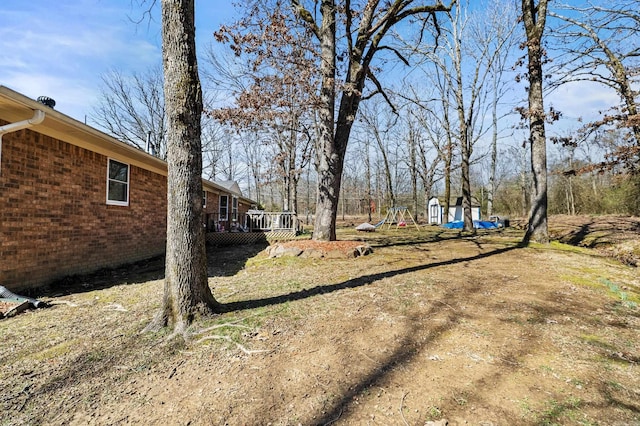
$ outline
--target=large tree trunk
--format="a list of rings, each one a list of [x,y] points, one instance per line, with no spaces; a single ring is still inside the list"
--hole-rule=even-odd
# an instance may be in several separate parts
[[[417,221],[418,215],[418,181],[417,158],[416,159],[417,153],[416,145],[417,143],[417,136],[416,132],[411,125],[409,132],[408,140],[409,146],[409,165],[411,181],[411,189],[412,193],[413,209],[414,215]]]
[[[472,214],[471,192],[470,179],[470,155],[471,157],[470,141],[466,140],[461,140],[462,151],[461,156],[462,193],[463,215],[463,230],[475,233],[475,229],[473,225]],[[462,132],[466,133],[466,127]]]
[[[452,171],[453,151],[452,140],[448,135],[448,139],[445,157],[444,178],[444,183],[445,187],[444,192],[444,210],[442,220],[443,224],[449,223],[449,216],[451,197],[451,179]]]
[[[202,224],[202,178],[201,131],[202,95],[197,68],[195,44],[194,9],[194,0],[162,0],[163,61],[165,77],[164,89],[168,122],[167,233],[166,267],[163,303],[157,316],[147,329],[154,329],[172,324],[176,332],[183,332],[198,314],[214,314],[217,304],[208,285],[204,232]]]
[[[317,166],[318,182],[318,190],[316,206],[316,214],[314,226],[313,239],[321,241],[334,241],[336,238],[336,229],[335,224],[337,216],[338,202],[342,176],[342,159],[335,152],[333,144],[329,144],[324,150],[319,156],[319,162]]]
[[[365,144],[366,149],[364,158],[365,164],[365,176],[367,188],[367,197],[366,195],[367,206],[368,222],[372,222],[372,211],[371,207],[372,201],[371,171],[370,158],[369,145],[368,140]]]
[[[460,132],[461,158],[461,182],[463,214],[463,230],[475,233],[475,229],[473,225],[472,214],[470,175],[470,161],[472,150],[471,141],[469,135],[469,126],[466,120],[464,107],[462,101],[462,93],[458,92],[457,95],[459,99],[457,107],[458,111],[458,116],[460,121],[459,128]],[[460,87],[458,90],[462,90]]]
[[[342,174],[343,160],[337,149],[334,136],[336,56],[336,10],[334,1],[323,0],[321,7],[322,19],[322,26],[320,30],[321,42],[321,58],[320,71],[322,80],[321,84],[319,118],[319,142],[316,148],[317,192],[316,213],[313,236],[313,240],[332,241],[336,239],[336,232],[335,225],[337,214],[339,194]]]
[[[497,73],[494,73],[492,77],[493,89],[492,112],[492,131],[491,154],[491,158],[489,182],[489,188],[487,204],[487,215],[490,217],[494,213],[493,203],[494,205],[494,197],[496,190],[497,159],[498,149],[497,151],[498,133],[498,119],[497,115],[498,95]]]
[[[527,217],[529,203],[529,199],[528,195],[529,191],[529,187],[527,184],[527,148],[524,144],[522,148],[521,159],[520,187],[521,201],[521,213],[523,218]]]
[[[549,243],[547,216],[548,199],[547,194],[547,168],[545,122],[545,113],[543,103],[543,76],[542,63],[543,49],[541,41],[545,25],[547,5],[547,0],[540,0],[536,6],[534,0],[522,0],[523,19],[527,38],[529,84],[529,114],[532,174],[533,182],[533,193],[527,231],[523,241],[527,243],[532,240],[541,243]]]

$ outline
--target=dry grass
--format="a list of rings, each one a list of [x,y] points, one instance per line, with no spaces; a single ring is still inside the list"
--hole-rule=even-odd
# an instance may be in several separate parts
[[[354,259],[267,258],[261,247],[249,246],[210,251],[210,285],[228,313],[196,322],[190,340],[168,339],[168,333],[139,334],[155,313],[161,297],[161,259],[131,268],[67,280],[62,288],[38,295],[55,305],[0,321],[0,353],[1,373],[0,416],[2,425],[35,424],[340,424],[419,425],[444,418],[455,424],[640,424],[640,314],[637,269],[607,257],[598,247],[583,248],[557,243],[546,246],[518,247],[520,231],[512,229],[468,237],[438,228],[391,230],[359,235],[351,226],[340,231],[341,240],[363,240],[374,248],[374,254]],[[570,233],[576,223],[552,221],[554,232]],[[586,218],[593,228],[598,218]]]

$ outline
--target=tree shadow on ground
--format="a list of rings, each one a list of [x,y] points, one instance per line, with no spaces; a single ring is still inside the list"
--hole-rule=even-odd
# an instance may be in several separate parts
[[[452,265],[486,258],[522,248],[522,244],[518,244],[472,256],[425,264],[389,271],[357,277],[340,283],[323,285],[282,295],[259,299],[222,303],[221,306],[223,312],[229,312],[252,309],[280,304],[288,302],[306,299],[321,294],[326,294],[345,289],[354,288],[369,285],[377,281],[399,275],[426,270],[442,266]]]
[[[101,290],[119,285],[143,283],[149,281],[165,279],[165,256],[161,255],[148,259],[111,268],[104,268],[91,273],[68,276],[54,281],[48,285],[34,289],[21,291],[24,295],[37,298],[42,297],[57,297],[61,295],[66,295]],[[219,247],[207,245],[207,274],[208,278],[220,276],[230,276],[234,275],[243,268],[247,260],[253,257],[266,248],[269,244],[261,241],[260,243]]]
[[[522,231],[503,228],[495,229],[477,229],[475,233],[466,231],[446,229],[441,227],[429,227],[431,228],[422,229],[418,232],[413,230],[403,230],[399,231],[395,230],[385,231],[363,235],[350,232],[345,232],[340,235],[341,239],[351,239],[365,242],[374,248],[379,247],[397,247],[427,243],[433,243],[451,240],[456,240],[489,236],[512,236],[515,230],[517,238],[521,238]]]
[[[357,397],[373,387],[382,387],[381,382],[398,367],[409,364],[421,356],[444,335],[460,324],[470,319],[464,311],[451,308],[447,312],[443,321],[429,323],[427,336],[424,336],[425,320],[444,313],[439,303],[432,303],[426,312],[406,317],[407,329],[400,341],[387,357],[379,361],[379,365],[370,371],[346,389],[330,406],[325,408],[319,418],[309,416],[310,424],[326,425],[348,420],[350,408]],[[472,256],[410,267],[382,273],[368,275],[332,285],[326,285],[270,298],[225,304],[225,308],[232,310],[250,309],[307,298],[312,296],[371,284],[379,280],[399,275],[445,266],[474,261],[502,254],[523,247],[519,244]],[[469,298],[483,290],[482,283],[470,283],[465,290],[465,296]],[[434,302],[455,299],[459,289],[449,286],[442,297]],[[512,355],[516,358],[524,356],[536,345],[521,345]],[[520,369],[519,365],[510,362],[507,368],[500,369],[496,376],[512,374],[514,369]],[[517,421],[518,419],[505,419],[507,421]]]
[[[88,407],[88,401],[99,401],[106,387],[118,388],[131,372],[150,371],[152,367],[177,354],[182,347],[182,341],[176,339],[160,340],[154,337],[142,338],[137,334],[121,334],[114,337],[110,345],[100,344],[99,338],[97,344],[88,344],[82,352],[76,354],[59,365],[47,362],[42,364],[39,369],[20,373],[23,377],[21,385],[4,388],[7,397],[0,402],[0,413],[20,413],[21,418],[26,419],[25,424],[73,424],[74,412],[80,412]],[[56,419],[46,418],[47,414],[42,412],[40,401],[47,399],[48,409],[58,413]],[[113,423],[121,423],[126,419],[119,419]]]
[[[423,328],[422,319],[438,312],[442,315],[441,309],[435,302],[426,314],[419,318],[411,316],[406,319],[409,331],[403,335],[397,347],[375,367],[338,395],[337,399],[317,417],[309,418],[313,424],[331,424],[347,420],[353,401],[369,388],[377,386],[398,366],[407,365],[413,361],[444,334],[454,328],[465,319],[465,313],[459,311],[447,313],[444,321],[428,329],[428,336],[424,339],[417,339],[418,331]],[[350,289],[369,285],[386,278],[440,267],[466,263],[495,256],[525,247],[524,243],[516,243],[506,247],[471,256],[430,263],[362,276],[334,284],[326,284],[285,294],[259,299],[222,303],[224,312],[247,310],[297,301],[346,289]],[[512,347],[498,359],[501,367],[489,376],[483,377],[475,381],[474,392],[468,396],[469,403],[488,404],[483,393],[491,391],[492,386],[525,367],[520,360],[527,356],[536,346],[534,342],[540,338],[535,332],[537,326],[566,314],[568,307],[554,296],[547,300],[543,300],[528,307],[529,317],[524,318],[526,328],[531,330],[526,339]],[[536,416],[544,414],[546,419],[557,419],[571,414],[577,410],[594,406],[590,402],[581,401],[577,407],[572,401],[562,402],[556,404],[553,410],[536,414]],[[601,393],[610,404],[607,408],[621,408],[637,413],[637,407],[624,401],[618,401],[601,390]],[[468,295],[476,294],[483,288],[479,282],[466,289]],[[455,288],[448,289],[441,300],[448,300],[455,297]],[[520,422],[522,418],[505,418],[509,422]],[[455,395],[451,399],[449,406],[456,407]],[[468,393],[468,388],[461,388],[460,393]],[[401,241],[399,245],[408,245],[409,241]],[[503,411],[502,416],[513,415]],[[413,244],[427,243],[428,241],[415,242]],[[582,321],[589,322],[586,316]],[[578,311],[572,313],[575,317]]]
[[[603,217],[575,224],[568,223],[559,230],[550,230],[551,237],[558,240],[563,243],[591,248],[598,248],[599,246],[608,245],[627,240],[636,240],[640,231],[640,221],[634,218],[613,216],[615,217]]]
[[[522,321],[516,325],[524,330],[523,338],[511,341],[507,352],[495,358],[497,367],[490,374],[474,379],[472,385],[464,384],[441,399],[450,409],[449,414],[458,414],[464,416],[465,410],[456,398],[456,394],[465,395],[464,405],[484,406],[499,410],[487,397],[497,385],[520,371],[530,369],[523,360],[537,350],[537,342],[543,338],[544,333],[540,328],[540,324],[561,324],[568,313],[574,319],[586,324],[593,321],[591,312],[551,294],[544,298],[524,305],[512,307],[508,314],[523,315],[517,320],[506,317],[502,321]],[[339,421],[348,421],[349,411],[357,397],[372,387],[381,387],[385,377],[399,366],[406,365],[424,355],[426,350],[454,328],[473,319],[468,312],[452,309],[445,314],[446,318],[440,323],[430,323],[427,338],[419,338],[424,319],[443,313],[438,303],[432,303],[427,312],[419,317],[411,316],[406,319],[410,325],[397,348],[374,369],[348,388],[319,419],[313,418],[313,424],[333,424]],[[543,407],[532,413],[534,424],[550,424],[560,420],[565,416],[571,417],[577,410],[594,409],[620,409],[640,414],[640,406],[620,390],[616,392],[608,382],[599,385],[598,390],[605,403],[568,398],[563,400],[561,393],[555,396],[550,393],[551,408]],[[365,284],[394,275],[475,260],[493,256],[522,247],[517,245],[474,256],[362,277]],[[469,303],[486,288],[480,283],[472,283],[465,288],[465,302]],[[501,411],[502,420],[509,424],[523,423],[523,417],[506,411]],[[433,302],[456,300],[458,288],[447,288],[443,296]],[[404,424],[423,424],[424,418],[418,422],[408,417],[411,413],[407,413],[407,419],[403,418]],[[497,316],[502,316],[491,306],[486,306],[485,311]],[[631,365],[637,364],[637,358],[629,356],[625,361]],[[353,284],[354,279],[341,284]],[[402,415],[402,403],[399,408]]]
[[[267,248],[270,244],[265,241],[252,244],[245,244],[230,246],[217,247],[208,245],[207,248],[208,272],[208,277],[230,276],[234,275],[244,268],[246,262]]]
[[[56,280],[45,286],[34,289],[24,291],[25,294],[36,298],[43,297],[58,297],[62,295],[81,293],[105,289],[119,285],[128,284],[137,284],[145,282],[164,278],[165,255],[161,255],[152,258],[132,263],[110,268],[103,268],[93,272],[85,274],[72,275]]]
[[[386,359],[381,360],[379,366],[373,369],[356,383],[352,385],[329,406],[320,418],[313,418],[313,424],[322,425],[329,425],[347,417],[350,404],[361,394],[369,388],[379,386],[381,381],[398,366],[406,365],[416,358],[431,344],[437,341],[441,336],[464,320],[464,316],[454,312],[450,312],[442,323],[430,329],[427,337],[419,340],[415,337],[419,335],[421,319],[436,314],[439,308],[434,303],[424,316],[417,317],[413,316],[408,317],[409,326],[401,341]]]

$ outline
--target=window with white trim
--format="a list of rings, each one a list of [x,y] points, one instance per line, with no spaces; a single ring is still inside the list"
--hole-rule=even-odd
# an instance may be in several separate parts
[[[107,182],[107,204],[112,205],[129,206],[129,165],[112,159],[108,159]]]
[[[228,196],[226,195],[220,195],[219,214],[219,219],[220,221],[224,221],[228,220]]]
[[[233,221],[237,221],[238,219],[238,198],[234,196],[232,198],[232,219]]]

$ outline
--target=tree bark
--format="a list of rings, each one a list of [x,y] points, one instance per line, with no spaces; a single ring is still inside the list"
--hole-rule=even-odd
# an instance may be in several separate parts
[[[336,239],[336,231],[335,226],[344,158],[339,153],[334,136],[334,122],[336,62],[336,9],[335,2],[331,0],[323,0],[321,5],[322,21],[319,32],[321,47],[321,62],[320,66],[321,82],[319,117],[319,139],[316,152],[317,190],[316,213],[314,226],[313,239],[318,240],[331,241]]]
[[[165,76],[164,88],[168,123],[167,232],[167,243],[164,294],[162,306],[154,321],[146,328],[150,330],[169,325],[177,332],[182,334],[198,314],[214,314],[218,305],[208,285],[204,230],[202,224],[202,167],[201,134],[202,94],[198,75],[195,45],[194,0],[162,0],[163,65]]]
[[[520,157],[521,162],[520,163],[521,167],[520,178],[520,184],[521,206],[521,213],[523,218],[526,218],[528,213],[529,199],[528,197],[529,187],[527,184],[527,147],[523,143],[522,151]]]
[[[491,158],[489,182],[489,188],[487,204],[487,215],[489,216],[493,215],[494,195],[496,191],[497,158],[498,150],[497,151],[498,133],[498,119],[497,115],[498,93],[497,75],[495,72],[492,76],[493,90],[494,95],[492,101],[492,131],[491,154]]]
[[[473,225],[472,214],[471,191],[470,180],[470,160],[471,152],[470,141],[466,137],[461,142],[462,149],[461,158],[462,193],[462,200],[464,216],[463,219],[463,230],[470,232],[475,233],[476,231]],[[462,131],[466,133],[466,129]]]
[[[417,143],[417,133],[414,129],[412,123],[409,123],[409,132],[408,136],[409,152],[409,166],[411,181],[411,189],[412,195],[414,217],[418,218],[418,184],[417,155],[417,151],[416,147]]]
[[[365,155],[364,159],[365,163],[365,176],[367,188],[367,198],[366,196],[367,206],[368,222],[372,222],[372,211],[371,207],[372,201],[371,171],[369,145],[368,139],[365,143]]]
[[[451,124],[450,122],[447,103],[443,98],[442,102],[443,108],[443,123],[446,130],[446,144],[444,152],[444,210],[442,219],[442,223],[445,224],[449,222],[449,215],[451,200],[451,182],[454,151],[454,145],[453,136],[451,132]]]
[[[523,19],[527,40],[529,84],[529,118],[531,153],[531,163],[533,183],[533,197],[531,201],[531,209],[529,213],[528,227],[524,237],[524,242],[527,243],[532,240],[539,243],[549,243],[547,215],[548,202],[547,187],[547,168],[545,122],[545,114],[543,102],[543,75],[542,64],[543,48],[541,42],[546,20],[547,0],[540,0],[536,6],[534,0],[522,0]]]

